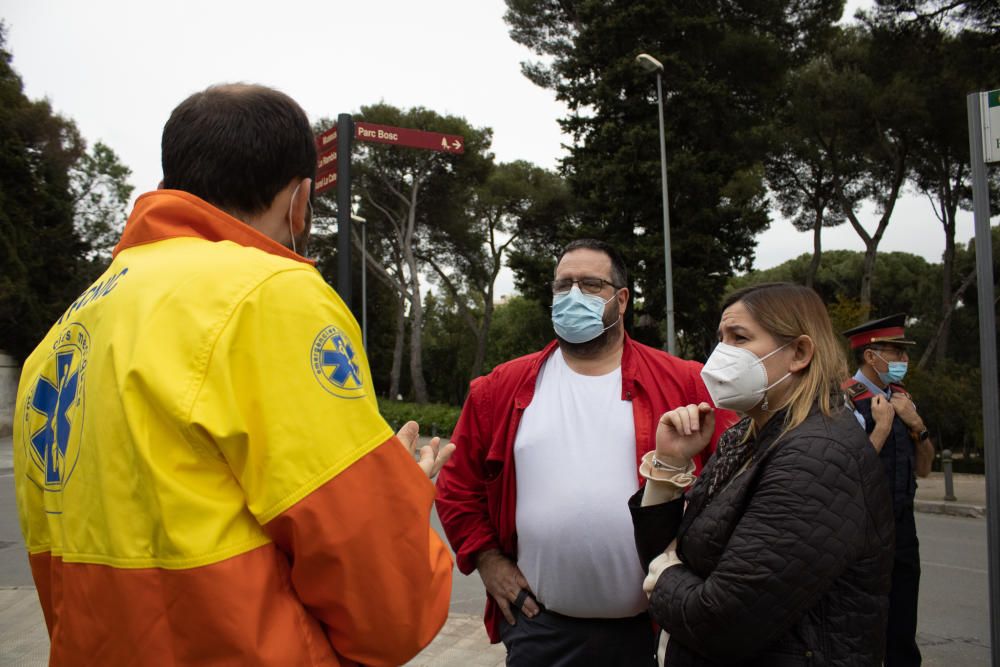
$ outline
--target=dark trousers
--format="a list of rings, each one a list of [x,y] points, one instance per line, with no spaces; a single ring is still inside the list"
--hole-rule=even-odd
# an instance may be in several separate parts
[[[889,603],[889,613],[886,636],[886,667],[919,667],[921,663],[921,654],[916,642],[917,614],[920,572],[919,545],[917,540],[914,516],[911,508],[898,519],[896,525],[896,547]]]
[[[545,610],[533,618],[528,618],[513,608],[516,622],[512,627],[501,618],[501,639],[507,650],[506,666],[518,667],[656,667],[654,630],[649,616],[645,613],[630,618],[610,619],[573,618]]]

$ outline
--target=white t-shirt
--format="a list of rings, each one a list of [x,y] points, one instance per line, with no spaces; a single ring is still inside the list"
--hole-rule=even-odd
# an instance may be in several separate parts
[[[621,367],[604,376],[584,376],[570,369],[558,348],[541,368],[532,401],[523,414],[514,445],[517,486],[516,521],[518,540],[518,565],[538,599],[550,610],[573,617],[618,618],[634,616],[647,608],[647,601],[641,587],[644,575],[637,557],[627,499],[638,489],[635,432],[631,402],[622,400]]]

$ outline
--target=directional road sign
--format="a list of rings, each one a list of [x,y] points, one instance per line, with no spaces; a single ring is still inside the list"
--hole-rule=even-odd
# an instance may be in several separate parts
[[[323,152],[336,147],[337,143],[337,126],[333,126],[333,127],[316,136],[316,142],[318,151]]]
[[[317,164],[317,174],[320,175],[332,170],[335,171],[337,168],[337,151],[335,149],[325,153],[321,153],[318,157]]]
[[[458,135],[453,135],[361,122],[355,122],[355,138],[360,141],[371,142],[460,154],[464,153],[464,138]]]
[[[335,170],[325,174],[317,176],[316,185],[314,193],[317,196],[333,188],[337,185],[337,172]]]

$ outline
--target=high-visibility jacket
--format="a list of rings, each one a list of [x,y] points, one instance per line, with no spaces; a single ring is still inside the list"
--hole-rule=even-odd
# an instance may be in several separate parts
[[[451,584],[452,557],[428,524],[435,489],[380,417],[358,326],[348,309],[310,263],[243,223],[185,192],[162,190],[139,197],[109,269],[72,304],[25,363],[17,397],[14,466],[20,520],[50,637],[52,665],[400,665],[428,644],[446,620]]]

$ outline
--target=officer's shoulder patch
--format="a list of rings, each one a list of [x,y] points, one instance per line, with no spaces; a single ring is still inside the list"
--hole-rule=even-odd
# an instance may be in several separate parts
[[[363,371],[354,349],[354,345],[348,335],[336,326],[330,325],[321,330],[313,341],[310,353],[310,362],[314,375],[322,388],[331,394],[340,398],[353,399],[364,397],[367,393]]]
[[[853,401],[859,401],[871,396],[871,395],[868,389],[863,383],[851,379],[842,383],[842,388],[845,392],[848,398]]]

